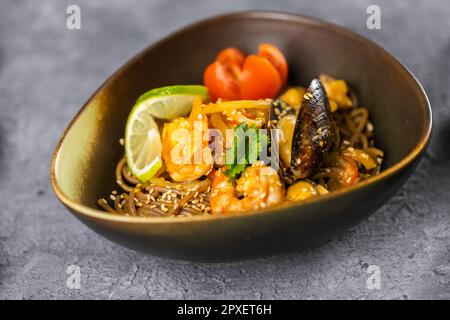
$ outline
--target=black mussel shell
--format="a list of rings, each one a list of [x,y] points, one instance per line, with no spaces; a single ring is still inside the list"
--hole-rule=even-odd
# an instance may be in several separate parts
[[[296,121],[292,146],[291,165],[290,171],[295,178],[300,179],[310,176],[315,170],[319,168],[325,159],[334,148],[338,137],[337,127],[334,122],[326,92],[320,80],[314,79],[305,93]]]

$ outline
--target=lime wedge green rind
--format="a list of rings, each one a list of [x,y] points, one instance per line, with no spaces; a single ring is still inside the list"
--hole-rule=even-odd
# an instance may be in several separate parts
[[[139,97],[136,104],[138,104],[145,100],[149,99],[149,98],[165,96],[170,95],[192,95],[197,96],[206,100],[208,96],[208,90],[205,86],[199,85],[175,85],[173,86],[167,86],[153,89],[145,93]]]
[[[142,95],[136,103],[136,106],[146,105],[149,113],[155,118],[167,120],[172,120],[178,117],[187,116],[192,108],[192,103],[195,98],[199,98],[204,102],[208,97],[208,91],[206,87],[199,85],[178,85],[174,86],[171,86],[153,89]]]
[[[163,164],[162,160],[161,158],[157,158],[155,162],[151,165],[149,170],[141,174],[137,175],[135,174],[140,182],[144,183],[148,181],[155,176],[155,175],[161,168]]]

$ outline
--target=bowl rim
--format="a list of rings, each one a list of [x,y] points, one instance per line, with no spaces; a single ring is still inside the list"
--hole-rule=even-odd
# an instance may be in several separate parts
[[[300,208],[304,206],[341,197],[358,189],[362,189],[386,179],[407,167],[426,150],[431,138],[433,121],[431,104],[424,89],[413,73],[401,62],[378,44],[359,34],[339,25],[313,17],[277,11],[248,10],[250,11],[240,11],[213,16],[187,25],[153,43],[131,58],[108,78],[91,96],[69,123],[59,140],[54,151],[51,162],[50,174],[51,186],[57,197],[61,202],[75,213],[99,220],[137,224],[153,224],[188,223],[241,218],[257,215],[278,214],[285,209],[292,208]],[[290,21],[300,23],[319,26],[340,33],[376,48],[384,57],[389,59],[409,75],[415,82],[426,107],[425,113],[426,121],[425,125],[417,144],[405,157],[377,175],[352,186],[332,192],[326,195],[309,199],[301,202],[285,204],[279,206],[245,212],[241,212],[217,215],[208,215],[185,217],[134,217],[109,214],[99,209],[92,208],[81,204],[65,195],[58,183],[56,176],[56,166],[62,145],[68,132],[93,99],[99,94],[103,87],[110,83],[130,66],[156,47],[179,35],[201,27],[205,27],[212,23],[243,18]]]

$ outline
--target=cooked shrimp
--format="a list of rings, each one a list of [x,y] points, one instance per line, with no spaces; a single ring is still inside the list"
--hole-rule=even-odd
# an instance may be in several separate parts
[[[277,173],[273,168],[266,166],[262,161],[254,163],[251,167],[247,167],[236,183],[236,188],[223,172],[217,171],[214,178],[211,192],[210,201],[211,209],[213,213],[233,212],[241,212],[250,210],[254,210],[271,206],[281,203],[284,199],[285,190]]]
[[[189,181],[197,179],[209,173],[212,169],[213,161],[211,151],[208,147],[208,140],[205,134],[208,129],[208,120],[205,114],[200,100],[196,99],[193,103],[193,107],[189,118],[180,118],[176,119],[170,123],[165,123],[162,136],[162,156],[166,166],[167,170],[174,181]]]

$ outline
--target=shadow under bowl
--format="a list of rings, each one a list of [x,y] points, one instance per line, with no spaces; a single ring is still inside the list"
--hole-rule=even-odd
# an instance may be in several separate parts
[[[157,255],[180,259],[210,261],[244,259],[277,253],[308,246],[329,239],[355,225],[378,209],[402,186],[424,153],[430,139],[432,122],[431,108],[423,89],[407,68],[376,44],[344,28],[311,18],[276,12],[241,12],[208,19],[183,29],[148,48],[127,63],[102,85],[70,123],[57,146],[52,160],[51,171],[52,186],[58,198],[78,219],[103,236],[130,248]],[[301,203],[249,213],[182,218],[141,218],[110,215],[98,209],[96,201],[116,188],[114,171],[116,164],[124,153],[118,142],[123,135],[127,116],[138,97],[148,89],[167,85],[202,83],[202,74],[206,65],[213,61],[218,51],[229,46],[239,47],[246,52],[254,52],[261,42],[273,43],[285,53],[290,67],[289,83],[305,86],[320,73],[326,73],[346,80],[355,91],[363,105],[368,108],[375,127],[376,145],[385,151],[386,156],[381,174],[352,187]]]

